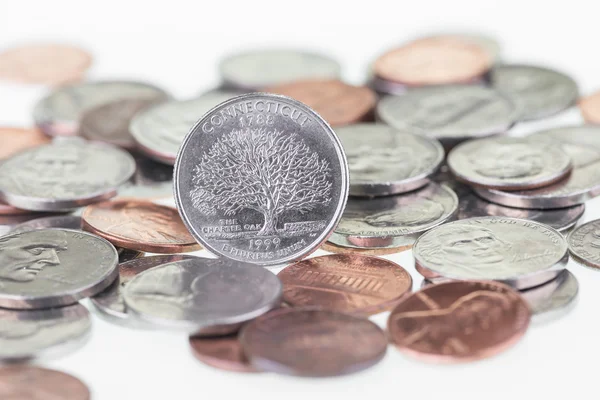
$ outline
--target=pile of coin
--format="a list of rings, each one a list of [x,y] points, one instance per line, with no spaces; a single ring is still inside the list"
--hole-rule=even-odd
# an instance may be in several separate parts
[[[577,297],[579,283],[565,267],[570,255],[582,264],[600,269],[600,220],[575,227],[584,212],[586,201],[600,194],[600,127],[590,125],[556,128],[522,136],[511,135],[510,128],[521,121],[548,117],[576,104],[580,92],[573,78],[545,67],[502,63],[499,44],[492,38],[456,33],[419,37],[381,55],[373,63],[368,82],[358,86],[342,81],[340,64],[325,55],[291,50],[260,50],[227,56],[219,66],[223,85],[192,99],[175,99],[165,90],[145,82],[83,80],[92,58],[86,51],[66,46],[31,46],[0,52],[0,79],[55,86],[32,110],[36,128],[0,128],[0,335],[0,364],[61,355],[84,344],[92,325],[87,306],[100,317],[127,328],[173,330],[185,335],[196,358],[213,367],[241,372],[266,371],[299,376],[332,376],[357,372],[377,364],[386,354],[388,341],[408,355],[435,362],[464,362],[491,356],[516,343],[534,321],[567,310]],[[90,398],[85,384],[54,371],[19,365],[0,369],[0,398],[13,396],[20,390],[42,391],[52,378],[72,387],[73,398]],[[423,283],[415,293],[409,269],[380,256],[410,250]],[[578,101],[587,122],[600,121],[596,94]],[[387,333],[368,317],[390,310]],[[23,379],[37,382],[29,390],[17,387]],[[214,257],[185,254],[205,249]],[[309,257],[318,248],[332,254]]]

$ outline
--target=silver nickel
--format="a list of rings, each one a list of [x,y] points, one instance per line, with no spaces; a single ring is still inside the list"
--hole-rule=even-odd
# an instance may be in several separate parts
[[[485,137],[505,133],[515,122],[517,110],[514,103],[494,89],[476,85],[449,85],[446,86],[412,89],[404,95],[384,97],[379,103],[376,109],[377,117],[382,121],[400,130],[412,132],[439,139],[445,146],[451,146],[457,143],[468,139]]]
[[[22,311],[0,309],[0,363],[24,362],[42,358],[42,359],[55,358],[77,350],[86,343],[91,331],[92,324],[89,312],[85,307],[79,304],[69,306],[44,310]]]
[[[359,248],[383,248],[410,247],[421,234],[434,227],[444,223],[454,218],[458,207],[458,199],[455,193],[448,187],[432,183],[419,190],[408,194],[375,198],[371,199],[349,198],[344,214],[329,241],[339,246]]]
[[[580,263],[593,268],[600,268],[600,220],[592,220],[574,229],[567,238],[570,252],[573,258]]]
[[[526,289],[545,283],[557,277],[568,261],[568,247],[565,239],[559,232],[545,225],[531,221],[512,218],[496,217],[481,217],[452,222],[439,226],[422,235],[415,243],[413,250],[416,266],[431,276],[461,280],[498,280],[517,289]]]
[[[255,90],[289,82],[310,79],[340,78],[341,68],[338,62],[324,55],[302,51],[278,49],[267,49],[235,54],[223,59],[218,67],[225,86],[242,89]]]
[[[235,260],[266,266],[283,264],[301,259],[319,247],[333,231],[344,209],[348,193],[348,167],[342,147],[336,135],[326,122],[307,106],[290,98],[271,94],[253,93],[231,99],[213,109],[200,120],[185,139],[179,151],[174,174],[175,202],[184,222],[196,240],[212,253]]]
[[[0,198],[13,206],[34,211],[58,211],[71,210],[95,202],[113,197],[117,194],[117,188],[130,179],[135,170],[135,163],[132,157],[126,152],[108,144],[88,142],[79,138],[68,138],[19,153],[0,164]]]
[[[34,119],[37,125],[42,131],[51,136],[71,136],[77,134],[81,119],[88,110],[101,105],[124,99],[166,99],[171,97],[164,90],[149,84],[131,81],[100,81],[96,82],[88,82],[60,87],[39,101],[34,108]]]
[[[551,141],[542,141],[529,138],[503,137],[495,137],[468,141],[460,144],[451,150],[447,158],[447,163],[450,170],[457,179],[471,185],[495,189],[510,190],[531,189],[550,185],[567,176],[573,168],[570,157],[562,149],[559,143]]]
[[[578,97],[578,86],[572,78],[560,72],[545,68],[531,65],[499,65],[492,69],[490,75],[491,82],[494,87],[511,98],[520,110],[518,120],[533,120],[551,116],[574,105]]]
[[[123,289],[123,298],[129,313],[144,321],[166,328],[182,330],[194,335],[225,335],[237,331],[241,325],[279,306],[282,294],[282,285],[279,279],[267,269],[222,258],[218,259],[195,258],[167,264],[150,269],[134,277]]]
[[[38,218],[19,224],[12,228],[9,234],[14,234],[32,231],[35,230],[53,228],[62,228],[76,230],[81,230],[81,217],[74,215],[59,215],[57,216],[53,216]]]
[[[565,314],[575,305],[579,290],[579,285],[575,276],[567,270],[564,270],[553,280],[542,285],[529,289],[520,292],[529,305],[533,315],[533,322],[537,324],[551,321]]]
[[[108,241],[88,233],[64,229],[53,228],[26,232],[0,237],[0,307],[15,309],[34,309],[58,307],[76,303],[80,299],[92,296],[107,288],[118,276],[117,264],[118,260],[117,251]]]
[[[234,92],[217,91],[205,94],[195,99],[183,101],[170,101],[155,106],[141,113],[131,121],[130,130],[139,148],[149,157],[157,161],[171,165],[175,163],[177,152],[183,140],[202,116],[219,104],[238,95]]]
[[[429,182],[429,177],[435,173],[444,159],[444,149],[437,140],[397,130],[385,125],[364,123],[337,128],[336,132],[343,145],[348,161],[350,176],[350,196],[379,196],[409,192],[424,186]]]

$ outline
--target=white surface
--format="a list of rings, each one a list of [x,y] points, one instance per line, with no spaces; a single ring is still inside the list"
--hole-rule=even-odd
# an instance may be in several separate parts
[[[368,64],[383,50],[413,36],[431,31],[484,31],[501,39],[505,61],[543,63],[574,75],[585,94],[600,87],[599,61],[597,51],[599,3],[592,1],[480,1],[476,0],[328,2],[320,1],[137,1],[26,1],[0,2],[0,49],[24,42],[58,40],[78,43],[90,49],[96,57],[90,78],[131,78],[150,81],[162,85],[181,98],[192,96],[218,83],[216,63],[224,54],[244,48],[287,45],[324,51],[341,60],[346,79],[358,83],[364,78]],[[75,374],[90,386],[95,400],[174,400],[228,398],[274,399],[369,398],[485,399],[500,398],[597,398],[596,362],[600,357],[598,334],[600,327],[600,273],[571,262],[568,266],[580,282],[580,298],[576,307],[565,317],[541,326],[532,326],[519,345],[496,357],[467,365],[438,366],[411,360],[392,347],[380,365],[359,374],[334,379],[300,379],[268,374],[245,375],[215,370],[196,361],[189,350],[186,336],[174,333],[129,330],[94,317],[94,334],[86,347],[70,356],[41,364]],[[31,110],[44,88],[0,84],[0,124],[31,125]],[[514,130],[522,132],[544,127],[580,122],[578,111],[572,110],[554,118],[518,126]],[[409,251],[388,257],[410,270],[417,288],[420,283]],[[589,204],[584,221],[600,217],[600,200]],[[374,317],[375,322],[385,324],[387,313]]]

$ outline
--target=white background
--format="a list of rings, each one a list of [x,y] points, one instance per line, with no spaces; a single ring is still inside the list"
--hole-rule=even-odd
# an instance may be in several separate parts
[[[445,31],[481,31],[497,37],[503,44],[505,61],[538,63],[561,69],[577,79],[584,94],[600,88],[598,13],[600,6],[596,1],[488,1],[474,0],[333,2],[300,0],[260,1],[95,1],[0,1],[0,49],[32,41],[63,41],[80,44],[94,53],[95,63],[90,78],[128,78],[151,81],[172,91],[179,98],[190,97],[219,83],[216,64],[224,54],[253,47],[282,46],[304,47],[328,53],[342,62],[345,79],[358,84],[364,79],[368,65],[382,50],[422,33]],[[539,326],[532,326],[519,345],[494,358],[466,365],[438,366],[411,360],[390,346],[386,359],[372,369],[346,377],[326,379],[301,379],[268,374],[237,374],[213,369],[194,360],[184,334],[139,331],[122,328],[94,317],[94,330],[90,342],[75,354],[41,364],[77,375],[91,387],[94,399],[105,400],[125,399],[138,400],[234,398],[289,399],[312,398],[434,398],[457,399],[504,398],[598,398],[597,364],[600,359],[600,273],[571,262],[568,266],[580,281],[580,297],[577,306],[564,318]],[[0,125],[30,125],[33,104],[44,92],[44,88],[2,84],[0,88]],[[516,131],[529,131],[542,127],[581,122],[580,114],[574,109],[548,120],[516,126]],[[417,288],[420,283],[409,251],[388,257],[410,270]],[[584,220],[600,217],[600,202],[589,204]],[[383,326],[387,313],[372,318]]]

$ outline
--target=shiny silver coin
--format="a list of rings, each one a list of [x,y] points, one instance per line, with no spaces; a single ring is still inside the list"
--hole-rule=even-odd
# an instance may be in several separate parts
[[[478,195],[492,202],[513,207],[542,209],[570,207],[584,202],[600,194],[600,126],[583,125],[546,130],[527,136],[532,140],[540,142],[545,141],[552,141],[560,143],[563,150],[572,159],[573,169],[569,176],[555,184],[538,189],[510,192],[488,189],[476,189]]]
[[[69,210],[116,196],[118,186],[130,179],[135,170],[135,162],[129,154],[111,145],[89,142],[79,138],[71,138],[57,141],[19,153],[0,164],[0,198],[11,205],[24,209],[38,211],[60,211]]]
[[[547,322],[563,315],[570,310],[575,303],[578,295],[579,285],[575,276],[567,270],[564,270],[553,280],[542,285],[529,289],[520,292],[529,305],[533,315],[533,322],[538,323]]]
[[[379,103],[376,110],[378,118],[382,121],[398,129],[417,133],[438,139],[446,146],[452,146],[457,143],[469,139],[489,136],[504,133],[514,124],[516,117],[516,107],[511,101],[496,90],[477,85],[450,85],[444,86],[412,89],[402,96],[391,96],[383,98]]]
[[[450,170],[457,179],[471,185],[495,189],[512,190],[532,189],[547,186],[567,176],[573,168],[570,157],[562,149],[559,143],[551,141],[542,141],[529,138],[503,137],[496,137],[468,141],[452,149],[447,158],[447,163]]]
[[[91,320],[88,310],[80,304],[76,304],[67,307],[55,308],[44,310],[20,311],[0,309],[0,363],[24,362],[40,358],[54,358],[71,352],[81,347],[87,340],[91,331]]]
[[[61,87],[56,89],[38,102],[34,109],[34,119],[38,127],[47,134],[53,136],[67,136],[76,135],[78,131],[80,120],[87,111],[97,106],[124,99],[166,99],[170,97],[165,91],[157,87],[144,83],[129,81],[102,81],[75,84]]]
[[[21,223],[10,230],[10,234],[14,234],[32,231],[35,230],[51,228],[62,228],[76,230],[81,230],[81,217],[74,215],[59,215],[57,216],[53,216],[38,218]]]
[[[138,319],[131,318],[126,308],[122,295],[123,288],[135,277],[139,274],[145,271],[158,266],[184,260],[196,258],[194,256],[184,255],[160,255],[139,258],[125,262],[119,263],[119,278],[106,290],[90,299],[92,305],[99,315],[111,322],[130,327],[147,327],[151,325],[145,324]]]
[[[437,140],[399,131],[386,125],[378,124],[362,123],[339,128],[335,130],[342,143],[348,162],[350,177],[350,196],[377,196],[404,193],[417,189],[427,184],[430,176],[436,172],[444,158],[444,150]]]
[[[545,68],[529,65],[498,65],[491,70],[490,79],[493,87],[505,94],[516,104],[519,110],[518,119],[522,121],[538,119],[553,115],[574,105],[578,97],[578,88],[576,82],[568,76],[560,72]]]
[[[117,251],[108,241],[88,233],[72,230],[53,228],[20,233],[0,238],[0,307],[19,309],[35,309],[56,307],[73,304],[83,298],[95,295],[109,286],[118,276],[117,264],[118,258]]]
[[[592,220],[574,229],[569,235],[567,239],[570,252],[574,259],[580,263],[593,268],[600,268],[600,220]]]
[[[240,261],[263,265],[276,265],[299,260],[320,246],[332,232],[342,214],[348,194],[348,168],[345,156],[338,138],[326,122],[307,106],[287,97],[270,94],[254,93],[233,98],[213,109],[200,120],[185,139],[179,151],[174,174],[175,202],[184,222],[197,241],[206,249],[221,256]]]
[[[183,330],[191,334],[202,335],[225,335],[237,331],[241,325],[280,305],[282,293],[282,285],[278,277],[265,268],[224,259],[195,258],[170,263],[147,270],[131,279],[122,292],[128,312],[141,320],[166,328]]]
[[[132,179],[121,187],[118,192],[120,197],[129,197],[149,199],[159,199],[173,197],[173,168],[172,166],[157,162],[142,155],[137,153],[132,153],[136,163],[136,170]]]
[[[461,280],[498,280],[520,290],[540,285],[553,279],[564,269],[568,260],[568,247],[565,239],[559,232],[545,225],[531,221],[512,218],[496,217],[480,217],[453,222],[439,226],[422,235],[414,244],[413,253],[419,272],[428,278],[437,277]]]
[[[223,60],[218,67],[225,86],[252,90],[261,89],[279,84],[308,79],[316,79],[339,78],[341,69],[340,65],[334,60],[324,55],[315,53],[292,50],[272,49],[268,50],[259,50],[231,55]]]
[[[202,95],[194,99],[183,101],[172,101],[157,105],[141,113],[131,121],[130,130],[140,150],[149,157],[160,162],[171,165],[175,163],[177,152],[183,140],[200,118],[217,105],[237,95],[235,92],[218,91]]]
[[[424,188],[408,194],[375,198],[371,199],[349,198],[342,218],[329,240],[333,244],[346,247],[363,248],[383,248],[410,247],[422,233],[434,227],[450,220],[454,217],[458,206],[458,199],[455,193],[445,186],[431,183]]]

